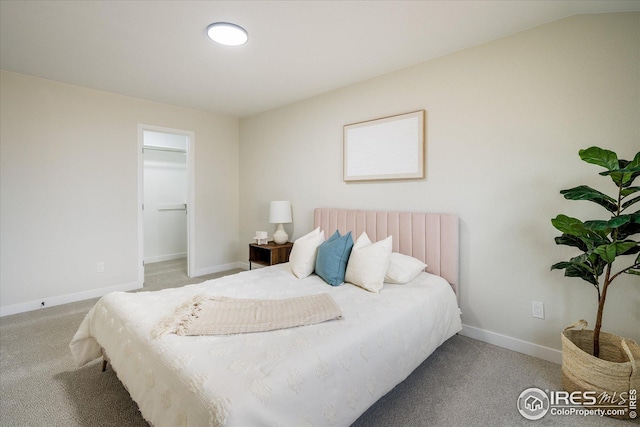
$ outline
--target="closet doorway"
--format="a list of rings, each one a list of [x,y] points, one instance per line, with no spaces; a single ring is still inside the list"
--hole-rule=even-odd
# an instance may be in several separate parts
[[[144,268],[145,264],[186,258],[186,273],[189,278],[192,274],[193,248],[192,228],[193,220],[193,163],[192,159],[193,145],[193,132],[146,125],[139,125],[139,158],[138,165],[139,193],[138,197],[140,206],[138,230],[139,274],[139,282],[144,284]]]

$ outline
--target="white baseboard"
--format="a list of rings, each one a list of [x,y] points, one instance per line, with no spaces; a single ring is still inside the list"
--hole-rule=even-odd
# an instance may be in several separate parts
[[[54,306],[100,297],[110,292],[117,291],[128,291],[142,289],[142,284],[137,282],[133,282],[114,286],[95,289],[69,294],[51,297],[47,297],[40,299],[23,303],[4,306],[0,306],[0,317],[21,313]]]
[[[145,258],[144,262],[147,264],[172,260],[179,259],[187,258],[187,254],[185,251],[184,253],[180,253],[164,255],[157,256],[153,257]]]
[[[191,272],[191,277],[198,277],[210,274],[221,272],[227,270],[236,269],[236,268],[248,269],[248,266],[245,268],[245,263],[239,262],[234,262],[236,263],[231,263],[210,267],[199,269],[195,271]]]
[[[528,342],[504,335],[463,324],[462,327],[461,335],[505,348],[514,351],[535,357],[555,363],[562,364],[562,352],[551,348]]]

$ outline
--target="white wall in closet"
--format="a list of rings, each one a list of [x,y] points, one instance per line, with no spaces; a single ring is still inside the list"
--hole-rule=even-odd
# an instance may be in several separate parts
[[[187,257],[188,244],[187,231],[187,158],[186,151],[189,138],[185,135],[179,135],[160,132],[143,131],[144,145],[144,257],[145,264]]]

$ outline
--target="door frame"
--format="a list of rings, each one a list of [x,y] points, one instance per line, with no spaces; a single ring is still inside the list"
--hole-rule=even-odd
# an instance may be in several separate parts
[[[138,195],[137,199],[138,207],[138,281],[142,287],[144,283],[144,211],[143,211],[144,199],[144,131],[149,131],[173,134],[187,137],[187,148],[186,152],[187,172],[187,276],[190,277],[195,271],[195,206],[194,165],[195,141],[194,132],[180,129],[169,128],[152,125],[142,124],[138,124],[138,164],[137,168],[138,176]]]

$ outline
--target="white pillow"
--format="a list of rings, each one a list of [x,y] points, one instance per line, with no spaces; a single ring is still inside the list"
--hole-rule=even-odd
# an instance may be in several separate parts
[[[406,283],[412,280],[428,266],[426,264],[416,258],[395,252],[390,254],[389,263],[384,282],[388,283],[399,284]]]
[[[318,247],[324,242],[324,231],[320,231],[319,227],[311,232],[295,240],[289,258],[290,267],[294,275],[301,279],[310,275],[314,270]]]
[[[392,237],[390,236],[385,239],[375,243],[372,243],[364,231],[354,245],[348,262],[344,280],[372,292],[378,292],[382,289],[392,247]]]

